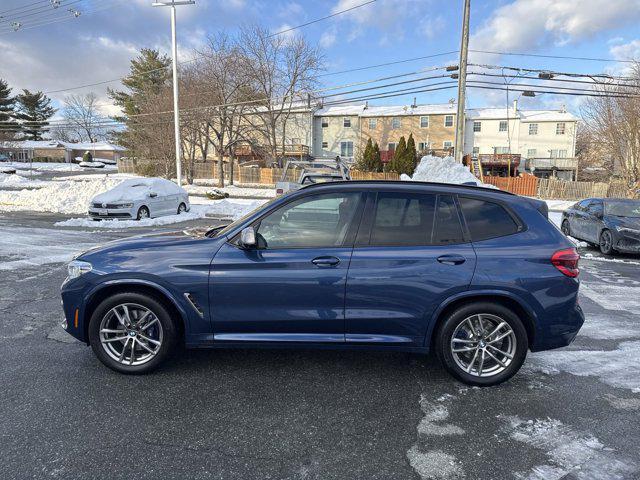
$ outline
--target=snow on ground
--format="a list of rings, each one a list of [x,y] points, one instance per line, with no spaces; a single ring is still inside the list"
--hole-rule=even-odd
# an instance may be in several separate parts
[[[83,169],[76,164],[68,163],[59,163],[51,162],[53,163],[39,162],[3,162],[3,165],[12,167],[18,169],[27,170],[31,169],[39,171],[79,171]]]
[[[229,194],[230,198],[272,198],[276,196],[275,188],[261,188],[239,187],[235,185],[231,185],[221,188],[202,185],[183,185],[184,189],[191,194],[196,195],[205,196],[207,192],[214,190],[220,190]]]
[[[75,255],[95,246],[95,239],[89,232],[69,231],[59,231],[41,228],[24,228],[12,225],[9,229],[3,229],[0,239],[0,271],[14,270],[70,261]]]
[[[0,191],[0,211],[35,211],[68,214],[75,214],[86,213],[91,199],[96,195],[110,189],[119,184],[122,180],[105,177],[101,179],[67,182],[55,181],[47,182],[44,187],[34,190],[25,189],[9,191]]]
[[[57,222],[55,226],[74,227],[98,228],[107,229],[120,229],[167,225],[177,223],[208,217],[216,217],[229,218],[234,220],[243,216],[261,206],[265,202],[260,200],[251,202],[239,200],[225,200],[208,201],[206,204],[192,204],[190,211],[179,215],[171,215],[139,220],[116,220],[118,219],[95,221],[89,217],[73,218],[68,220]]]
[[[472,182],[478,185],[493,187],[482,183],[468,168],[461,164],[456,162],[451,156],[443,158],[427,155],[422,158],[415,170],[413,176],[401,175],[401,180],[410,181],[419,181],[458,184]]]
[[[574,205],[578,201],[574,200],[561,200],[547,199],[549,200],[544,200],[547,204],[550,211],[559,212],[563,211]]]
[[[0,187],[4,186],[13,187],[17,186],[29,187],[42,186],[47,183],[39,180],[32,180],[23,176],[19,174],[6,174],[0,173]]]

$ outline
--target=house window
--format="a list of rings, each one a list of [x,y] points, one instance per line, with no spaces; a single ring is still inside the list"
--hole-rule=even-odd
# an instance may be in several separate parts
[[[377,119],[373,118],[370,118],[368,121],[369,129],[375,129],[377,126]]]
[[[566,130],[566,124],[563,122],[561,122],[556,124],[556,134],[559,135],[564,135]]]
[[[390,151],[394,152],[396,148],[397,144],[398,143],[393,142],[392,143],[388,143],[388,151]]]
[[[473,132],[481,132],[481,122],[479,121],[474,121],[473,124]]]
[[[428,128],[429,126],[429,117],[427,116],[421,116],[420,119],[420,127],[423,128]]]
[[[528,131],[529,135],[537,135],[538,133],[538,124],[536,123],[531,123],[530,122]]]
[[[344,157],[352,157],[353,155],[353,142],[351,141],[345,141],[341,142],[341,156]]]
[[[537,153],[536,149],[528,149],[527,152],[527,158],[536,158]]]
[[[479,147],[473,147],[472,152],[472,156],[477,156],[479,153]]]
[[[448,149],[452,148],[453,144],[452,141],[444,141],[443,143],[443,147],[444,149]]]
[[[350,128],[351,126],[351,120],[352,119],[344,117],[346,118],[343,118],[343,127]]]
[[[494,154],[506,154],[510,153],[509,148],[508,146],[502,146],[500,147],[494,147]]]
[[[549,150],[550,154],[550,158],[557,158],[558,156],[558,150],[556,149],[553,149]]]
[[[499,132],[506,132],[508,128],[508,125],[507,121],[500,121],[499,124]]]
[[[392,117],[391,128],[394,129],[399,129],[401,126],[401,122],[400,118],[396,117],[394,117],[393,119]]]
[[[324,118],[322,118],[321,123],[322,128],[327,128],[328,126],[328,119]]]
[[[454,123],[453,121],[454,117],[453,115],[446,115],[444,121],[444,126],[447,127],[452,127]]]
[[[327,149],[328,147],[328,142],[324,141],[326,142],[322,142],[322,147],[323,149]]]
[[[430,147],[430,146],[429,142],[419,142],[418,145],[418,150],[421,151],[425,151],[429,149]]]
[[[562,149],[558,150],[558,158],[567,158],[567,150],[565,149]]]

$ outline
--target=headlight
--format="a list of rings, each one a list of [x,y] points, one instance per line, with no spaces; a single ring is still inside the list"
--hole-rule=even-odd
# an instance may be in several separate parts
[[[116,203],[115,208],[131,208],[133,207],[133,203],[123,203],[121,204],[117,204]]]
[[[71,279],[77,278],[86,273],[90,272],[92,269],[92,265],[87,262],[76,260],[72,260],[68,265],[68,278]]]

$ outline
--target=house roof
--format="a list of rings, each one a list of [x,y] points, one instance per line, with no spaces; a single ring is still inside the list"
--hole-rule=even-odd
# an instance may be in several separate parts
[[[425,115],[438,114],[455,114],[457,108],[455,104],[446,103],[448,104],[437,104],[419,105],[414,107],[410,105],[386,106],[371,106],[364,110],[361,116],[366,117],[393,116]]]
[[[356,116],[361,115],[365,108],[365,104],[357,104],[353,105],[340,105],[324,107],[319,109],[315,111],[314,116],[322,117],[327,116]]]
[[[24,149],[55,149],[78,150],[89,150],[112,151],[117,151],[122,152],[126,150],[124,147],[106,142],[82,143],[63,142],[52,140],[18,140],[14,141],[8,141],[0,143],[0,146],[5,148]]]
[[[568,112],[559,110],[517,110],[517,112],[510,108],[509,109],[503,108],[470,109],[466,111],[466,117],[468,120],[495,119],[515,119],[517,118],[523,122],[554,121],[578,121],[577,117]]]

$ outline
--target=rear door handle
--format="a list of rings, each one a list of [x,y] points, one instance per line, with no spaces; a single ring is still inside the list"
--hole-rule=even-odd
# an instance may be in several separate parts
[[[440,263],[448,265],[458,265],[462,264],[466,261],[465,257],[458,255],[443,255],[439,257],[438,256],[437,261]]]
[[[337,257],[329,256],[322,256],[313,259],[312,262],[316,266],[324,268],[337,266],[341,261]]]

